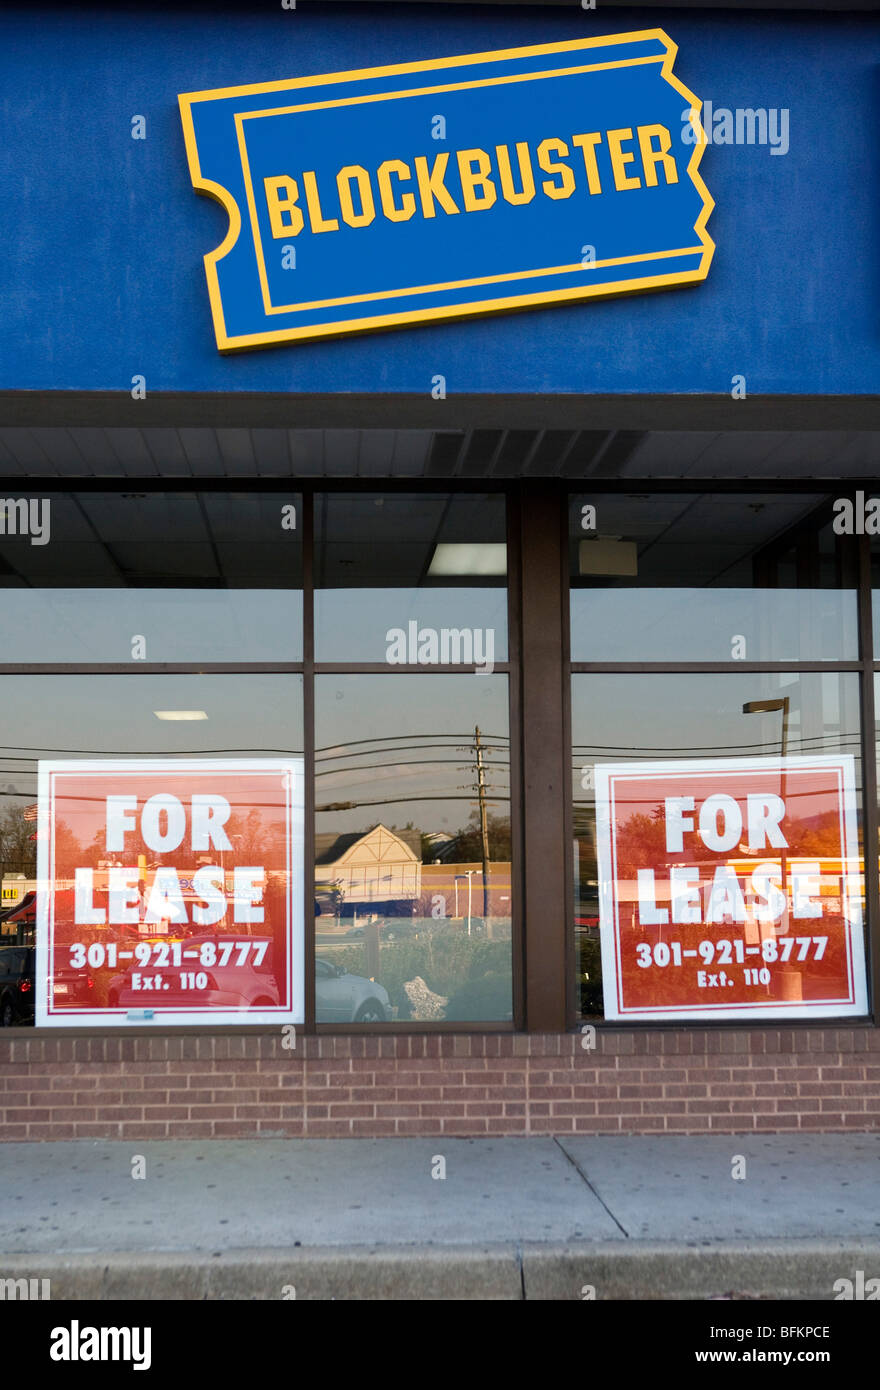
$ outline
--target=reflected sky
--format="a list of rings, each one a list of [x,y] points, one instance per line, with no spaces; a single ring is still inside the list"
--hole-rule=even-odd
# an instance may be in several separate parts
[[[858,780],[860,763],[858,690],[860,678],[854,673],[781,673],[734,672],[718,674],[623,675],[577,674],[572,677],[572,730],[575,797],[583,802],[593,797],[581,787],[583,764],[653,759],[774,756],[782,751],[782,711],[744,714],[744,703],[789,697],[787,750],[790,755],[846,752],[855,755]]]
[[[858,659],[856,590],[703,588],[675,588],[643,588],[573,589],[571,593],[571,648],[573,661],[607,662],[722,661],[734,660],[773,661],[837,661]]]
[[[3,676],[0,680],[0,699],[7,738],[14,738],[15,745],[0,745],[0,808],[21,807],[36,799],[36,759],[45,758],[156,756],[267,756],[302,752],[302,679],[299,675],[134,674],[130,675],[42,676]],[[180,721],[158,720],[155,710],[204,711],[208,719]]]
[[[388,654],[390,629],[408,629],[409,621],[416,621],[421,629],[492,629],[494,660],[499,662],[507,660],[507,591],[505,587],[428,587],[424,588],[336,589],[315,591],[315,648],[317,661],[364,662],[386,662]],[[482,639],[477,639],[479,652],[486,652]]]
[[[45,588],[19,589],[3,597],[0,631],[6,660],[22,664],[51,663],[123,663],[132,659],[134,637],[143,639],[135,658],[149,662],[294,662],[302,659],[302,593],[280,589]]]
[[[318,830],[359,831],[378,822],[403,825],[410,821],[424,830],[453,831],[464,826],[477,806],[475,728],[481,728],[489,814],[508,815],[509,802],[508,684],[506,676],[426,675],[319,676],[316,681],[316,806],[355,802],[318,816]]]

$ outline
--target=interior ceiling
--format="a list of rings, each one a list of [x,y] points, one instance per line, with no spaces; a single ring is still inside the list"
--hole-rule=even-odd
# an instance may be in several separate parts
[[[53,545],[24,546],[15,538],[0,538],[0,586],[8,587],[278,587],[280,575],[293,588],[302,581],[298,553],[278,527],[279,505],[297,495],[291,491],[212,490],[111,491],[73,489],[56,494],[52,503]],[[424,584],[436,545],[443,541],[474,544],[503,542],[505,522],[502,495],[488,492],[377,491],[319,493],[315,511],[315,582],[318,587],[397,587]],[[720,583],[768,543],[792,536],[798,525],[813,514],[825,516],[826,493],[794,491],[743,493],[679,492],[609,494],[601,498],[599,535],[637,543],[640,574],[652,583]],[[569,531],[573,574],[577,574],[582,494],[572,494]]]
[[[243,479],[505,479],[528,478],[589,479],[748,479],[757,480],[870,479],[880,471],[880,430],[668,431],[545,429],[324,429],[165,427],[7,426],[0,428],[0,477],[21,482],[32,478]]]

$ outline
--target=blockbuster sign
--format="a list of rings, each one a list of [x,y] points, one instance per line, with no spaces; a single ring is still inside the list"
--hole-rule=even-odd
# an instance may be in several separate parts
[[[671,72],[677,47],[660,29],[184,94],[179,99],[190,173],[195,189],[219,200],[230,222],[223,243],[204,258],[218,349],[228,351],[685,285],[705,279],[715,247],[705,228],[714,203],[697,170],[706,140],[699,118],[700,102]]]

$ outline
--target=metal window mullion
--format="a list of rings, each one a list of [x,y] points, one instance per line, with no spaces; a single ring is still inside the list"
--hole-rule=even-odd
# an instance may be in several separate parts
[[[870,537],[863,535],[858,538],[858,559],[859,581],[858,589],[860,649],[862,660],[861,697],[862,734],[863,842],[866,918],[866,939],[870,985],[870,1008],[875,1024],[880,996],[880,878],[878,874],[878,786],[877,782],[871,556]]]
[[[521,676],[522,667],[521,548],[521,510],[518,492],[507,489],[505,495],[506,529],[508,566],[507,585],[508,672],[508,738],[509,758],[508,777],[511,850],[511,978],[514,1030],[524,1028],[527,1015],[524,911],[525,895],[524,870],[526,852],[522,798],[522,748],[521,744],[522,700]]]
[[[314,650],[314,493],[303,493],[303,715],[304,793],[303,894],[305,997],[305,1031],[312,1034],[316,1029],[315,962],[316,953],[314,904],[315,836],[315,673]]]

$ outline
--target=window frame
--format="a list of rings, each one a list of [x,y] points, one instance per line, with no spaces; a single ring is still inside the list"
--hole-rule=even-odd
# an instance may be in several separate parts
[[[302,678],[305,829],[303,849],[305,1011],[302,1032],[307,1035],[371,1035],[413,1033],[476,1033],[521,1031],[524,1017],[523,978],[523,866],[519,700],[520,658],[517,581],[519,575],[515,486],[503,481],[435,479],[185,479],[159,478],[137,481],[138,492],[163,493],[173,492],[297,494],[302,503],[302,659],[297,661],[148,662],[106,663],[70,662],[26,663],[0,662],[0,676],[16,676],[250,674],[297,675]],[[316,662],[315,657],[315,497],[322,493],[496,493],[504,498],[508,553],[507,594],[508,659],[493,663],[493,672],[507,677],[510,750],[511,880],[511,954],[513,1017],[509,1022],[397,1021],[373,1024],[321,1023],[316,1020],[314,974],[316,949],[313,925],[315,825],[315,684],[317,676],[362,674],[403,675],[470,674],[474,668],[461,665],[431,667],[404,665],[389,667],[385,662]],[[62,1034],[72,1038],[135,1036],[185,1037],[266,1035],[272,1024],[213,1024],[209,1020],[195,1025],[109,1025],[97,1030],[86,1025],[58,1028],[20,1027],[21,1036],[47,1038]],[[17,490],[22,496],[89,492],[122,493],[133,489],[132,478],[46,479],[26,478]]]
[[[818,1027],[865,1028],[877,1026],[880,991],[880,862],[869,859],[869,846],[880,846],[875,715],[874,674],[880,674],[880,659],[875,660],[873,636],[870,539],[868,535],[841,536],[841,579],[848,572],[856,589],[858,656],[855,660],[823,661],[627,662],[572,662],[569,645],[566,664],[566,762],[567,844],[573,843],[572,728],[572,677],[579,674],[718,674],[746,672],[781,674],[854,672],[859,678],[859,712],[861,728],[862,810],[865,893],[865,937],[869,1011],[864,1019],[827,1017],[808,1020],[768,1018],[766,1023],[718,1019],[697,1024],[679,1021],[602,1020],[599,1027],[627,1032],[650,1030],[676,1031],[697,1029],[751,1031],[785,1027],[803,1031]],[[667,495],[706,492],[717,496],[771,493],[782,491],[779,479],[705,480],[691,478],[666,482],[653,480],[602,480],[590,489],[589,479],[573,480],[566,486],[563,503],[566,546],[569,538],[568,521],[571,498],[587,492],[592,496],[654,493]],[[567,1028],[570,1032],[584,1026],[578,1010],[576,945],[574,929],[575,888],[572,855],[567,858],[566,902],[567,942],[566,967]],[[804,479],[785,483],[784,491],[796,493],[826,492],[829,521],[832,501],[844,497],[855,501],[856,492],[865,490],[865,484]],[[570,574],[566,562],[565,632],[570,639]]]
[[[339,1035],[579,1031],[582,1025],[577,1012],[572,843],[573,801],[571,778],[571,676],[579,672],[652,673],[755,671],[852,670],[860,675],[864,845],[877,845],[880,829],[875,722],[874,674],[880,675],[880,652],[874,654],[870,536],[848,538],[857,592],[859,659],[845,662],[589,663],[571,661],[568,553],[568,508],[571,495],[706,491],[714,494],[780,492],[782,480],[642,479],[578,478],[554,479],[441,478],[154,478],[135,481],[139,492],[297,492],[303,500],[303,659],[297,662],[221,663],[36,664],[0,663],[0,674],[243,674],[247,673],[298,674],[303,677],[303,737],[305,768],[305,868],[306,922],[309,927],[314,857],[314,681],[317,674],[390,673],[384,663],[316,663],[314,659],[314,497],[323,492],[499,492],[506,500],[508,563],[508,659],[494,668],[508,675],[512,861],[513,1022],[394,1022],[378,1024],[315,1023],[315,987],[307,984],[304,1034]],[[840,1027],[875,1027],[880,997],[880,871],[869,872],[866,849],[865,892],[870,1014],[865,1020],[840,1019]],[[103,1027],[101,1036],[158,1036],[167,1038],[266,1035],[267,1025],[215,1025],[208,1023],[176,1028],[163,1025]],[[21,494],[123,492],[135,486],[133,478],[28,478],[19,480]],[[550,696],[545,753],[562,774],[562,795],[549,789],[550,777],[534,782],[541,752],[524,723],[542,692]],[[611,1021],[601,1027],[631,1033],[644,1030],[743,1029],[743,1025],[721,1020],[709,1023]],[[786,490],[854,499],[866,483],[805,479],[782,483]],[[534,826],[558,827],[563,867],[556,877],[535,852]],[[541,682],[534,640],[541,621],[548,618],[559,630],[553,669]],[[471,667],[399,667],[391,668],[402,674],[466,673]],[[314,977],[315,932],[306,930],[304,963],[307,983]],[[58,1029],[21,1028],[18,1036],[56,1037]],[[96,1031],[87,1026],[63,1030],[70,1038],[94,1038]],[[781,1021],[769,1019],[746,1029],[778,1028]],[[791,1021],[794,1030],[815,1027],[819,1021]],[[821,1026],[836,1026],[830,1017]]]

